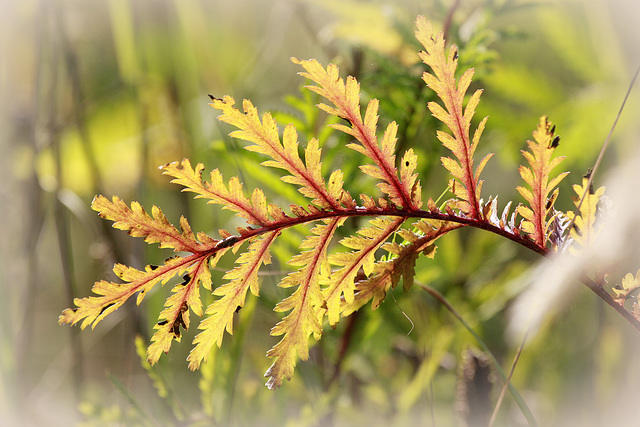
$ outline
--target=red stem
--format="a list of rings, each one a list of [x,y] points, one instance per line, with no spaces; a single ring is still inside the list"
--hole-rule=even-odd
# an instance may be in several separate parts
[[[250,229],[240,235],[230,237],[220,242],[213,248],[207,251],[215,253],[221,248],[232,246],[240,242],[271,231],[320,220],[337,217],[395,216],[407,219],[412,218],[420,218],[452,222],[485,230],[509,239],[543,256],[549,253],[548,249],[537,245],[530,238],[514,233],[482,220],[439,212],[434,212],[415,209],[379,208],[371,209],[357,207],[353,209],[343,209],[332,211],[322,211],[301,217],[290,217],[281,221],[275,221],[260,228]]]
[[[527,237],[503,229],[486,221],[439,212],[434,212],[417,209],[409,209],[381,208],[371,209],[357,207],[353,209],[343,209],[332,211],[322,211],[302,217],[289,217],[281,221],[276,221],[263,227],[249,230],[239,235],[235,235],[222,240],[215,247],[198,253],[202,255],[212,255],[220,250],[268,232],[301,224],[329,218],[342,217],[391,216],[408,218],[420,218],[452,222],[488,231],[506,238],[539,254],[545,256],[552,252],[545,247],[538,246],[534,241]],[[622,306],[616,303],[611,295],[602,287],[586,276],[579,280],[590,289],[624,318],[636,329],[640,332],[640,320],[636,319],[631,313]]]

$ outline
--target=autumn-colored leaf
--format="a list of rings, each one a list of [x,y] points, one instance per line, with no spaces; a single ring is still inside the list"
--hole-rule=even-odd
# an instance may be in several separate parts
[[[189,368],[193,370],[197,369],[202,361],[206,361],[211,348],[214,344],[220,347],[225,330],[233,335],[233,318],[238,308],[243,307],[248,289],[257,297],[259,293],[258,272],[261,265],[270,263],[270,257],[269,248],[280,232],[273,231],[258,238],[249,246],[248,250],[240,255],[237,261],[238,266],[225,274],[224,279],[231,281],[215,289],[213,293],[220,297],[206,309],[205,318],[200,324],[198,328],[202,330],[194,339],[195,346],[188,357]]]
[[[578,215],[574,212],[567,212],[566,215],[573,223],[570,232],[570,236],[574,242],[584,247],[588,244],[597,232],[596,225],[597,215],[599,202],[605,191],[605,187],[601,187],[595,190],[591,186],[587,191],[587,187],[589,180],[589,173],[582,180],[582,185],[574,184],[573,189],[576,194],[572,198],[576,207],[580,206]],[[581,205],[580,201],[584,194],[584,199]]]
[[[324,301],[320,286],[320,276],[328,277],[330,273],[330,268],[327,257],[328,246],[337,228],[344,222],[344,218],[334,218],[311,230],[311,234],[299,247],[306,250],[292,258],[288,263],[301,268],[285,277],[279,285],[284,288],[297,287],[296,292],[276,305],[275,311],[282,312],[291,311],[285,318],[272,329],[271,334],[275,336],[284,335],[281,341],[268,352],[267,356],[275,359],[272,365],[265,374],[269,379],[266,385],[270,388],[280,387],[283,379],[288,379],[292,377],[297,357],[303,360],[308,360],[308,345],[309,335],[313,334],[318,339],[322,333],[321,319],[317,314]]]
[[[147,214],[140,204],[133,202],[130,209],[122,200],[116,197],[111,201],[101,195],[94,199],[92,208],[98,211],[101,217],[114,221],[114,227],[128,232],[135,237],[143,237],[147,243],[160,243],[160,247],[172,248],[176,251],[192,252],[190,256],[169,258],[162,266],[148,266],[142,271],[120,264],[115,264],[113,271],[124,283],[109,282],[104,280],[95,283],[91,291],[98,296],[74,299],[75,308],[65,309],[59,319],[60,324],[68,323],[74,324],[82,320],[82,329],[89,325],[96,326],[105,316],[119,308],[129,297],[138,291],[137,304],[141,302],[146,294],[158,283],[164,283],[176,275],[191,271],[196,265],[208,262],[214,254],[210,252],[219,242],[203,234],[198,234],[197,240],[185,217],[180,218],[182,233],[178,232],[168,221],[160,209],[154,206],[152,211],[153,217]]]
[[[346,145],[373,160],[374,164],[359,166],[363,172],[381,181],[377,186],[398,207],[418,209],[421,205],[420,194],[416,183],[417,177],[414,173],[416,166],[416,158],[411,150],[403,159],[401,174],[402,179],[398,178],[395,155],[397,125],[394,121],[388,125],[379,144],[377,134],[378,109],[379,104],[377,99],[372,99],[367,106],[363,119],[360,110],[360,95],[359,84],[355,78],[350,75],[345,81],[339,75],[338,67],[330,63],[326,70],[315,60],[302,61],[292,57],[293,62],[302,66],[306,71],[299,74],[317,83],[306,87],[328,100],[333,106],[322,103],[318,107],[330,114],[346,120],[349,126],[335,123],[332,127],[354,137],[358,143],[351,143]]]
[[[452,175],[454,179],[450,186],[454,195],[460,199],[459,209],[470,217],[476,219],[481,219],[480,197],[482,182],[478,178],[492,154],[485,156],[474,171],[474,163],[473,156],[486,123],[487,117],[482,120],[471,138],[470,133],[470,125],[482,92],[480,89],[473,93],[465,108],[463,103],[465,94],[471,82],[475,70],[471,69],[464,72],[456,83],[455,75],[458,61],[458,50],[453,44],[446,56],[444,36],[441,32],[434,36],[432,25],[421,15],[416,22],[416,37],[425,49],[418,54],[424,63],[432,69],[432,74],[427,72],[423,73],[423,80],[442,100],[444,107],[435,102],[429,102],[428,107],[433,116],[445,124],[451,132],[438,131],[437,136],[443,145],[452,152],[455,158],[445,157],[441,159],[444,166]]]
[[[366,192],[354,200],[346,189],[342,170],[323,173],[319,139],[311,137],[302,148],[295,127],[291,123],[280,130],[269,112],[260,116],[256,107],[246,99],[238,109],[232,97],[212,98],[211,106],[220,111],[219,120],[237,128],[230,135],[250,142],[245,148],[266,157],[261,166],[283,170],[282,180],[308,198],[308,205],[290,204],[288,214],[279,206],[269,202],[260,187],[246,194],[238,177],[225,180],[217,168],[203,181],[204,164],[192,165],[189,158],[163,166],[163,172],[186,191],[230,211],[243,220],[234,230],[218,230],[219,239],[193,232],[184,216],[176,229],[159,208],[153,206],[150,216],[139,203],[97,196],[92,206],[102,218],[113,221],[113,226],[175,253],[160,265],[148,265],[142,270],[116,263],[114,270],[121,283],[103,280],[94,284],[92,296],[74,300],[76,307],[63,310],[58,322],[93,327],[137,292],[138,305],[153,287],[181,275],[182,282],[174,286],[165,302],[146,353],[149,366],[161,358],[192,324],[191,314],[203,317],[188,360],[190,369],[197,369],[208,357],[214,345],[221,346],[226,331],[233,335],[235,313],[245,305],[248,292],[259,296],[259,269],[270,262],[273,244],[286,229],[302,225],[311,229],[287,264],[293,269],[278,284],[292,292],[274,307],[283,317],[270,332],[281,339],[266,353],[273,363],[266,373],[268,388],[276,388],[292,377],[298,360],[308,360],[310,345],[322,335],[325,318],[332,328],[344,317],[370,303],[375,310],[390,291],[402,281],[406,292],[413,286],[417,257],[434,257],[436,240],[450,231],[470,225],[507,238],[544,256],[568,239],[583,247],[596,232],[596,212],[605,188],[590,191],[580,205],[588,180],[575,186],[577,213],[558,214],[553,206],[559,192],[557,186],[567,173],[551,176],[552,171],[563,159],[552,155],[558,141],[551,123],[543,116],[524,154],[529,166],[519,168],[526,186],[517,187],[528,206],[520,205],[512,213],[509,201],[500,214],[496,195],[482,201],[480,175],[491,154],[474,165],[474,155],[487,120],[483,118],[472,135],[471,123],[482,92],[477,90],[463,103],[474,73],[471,68],[456,79],[458,60],[455,44],[447,53],[442,32],[434,36],[432,26],[421,16],[416,23],[416,37],[425,49],[418,54],[431,71],[423,73],[423,80],[442,101],[427,104],[433,116],[445,124],[449,131],[437,131],[437,138],[452,154],[441,158],[443,166],[452,176],[448,188],[456,197],[442,202],[427,199],[427,210],[422,210],[422,189],[416,173],[418,157],[412,148],[396,158],[398,125],[393,121],[382,130],[377,129],[379,100],[371,99],[362,114],[359,84],[354,77],[340,78],[338,67],[330,63],[325,69],[317,60],[292,60],[304,69],[300,74],[313,82],[308,88],[327,100],[317,107],[333,116],[331,127],[354,138],[347,146],[365,157],[360,172],[376,179],[379,192]],[[640,307],[636,301],[630,312],[623,304],[640,289],[640,270],[636,276],[628,275],[613,290],[615,297],[605,293],[609,304],[629,319],[640,318]],[[224,283],[214,289],[210,271],[224,253],[237,255],[236,266],[223,275]],[[331,246],[340,227],[349,219],[369,223],[341,241],[345,252],[332,251]],[[200,297],[200,287],[217,297],[204,311]],[[574,219],[569,239],[566,235],[567,221]],[[516,214],[524,218],[516,225]],[[336,117],[347,123],[335,124]]]
[[[524,219],[521,225],[521,229],[528,234],[538,246],[545,247],[553,229],[551,226],[559,213],[553,214],[555,201],[559,191],[556,187],[569,172],[561,173],[551,180],[551,171],[563,161],[564,157],[553,157],[553,153],[558,145],[559,137],[555,135],[555,127],[548,120],[546,116],[541,116],[537,129],[533,133],[534,141],[527,141],[530,151],[522,151],[530,166],[520,166],[519,171],[521,176],[529,188],[518,186],[517,189],[524,199],[528,202],[529,206],[520,205],[516,210]]]
[[[163,174],[175,177],[171,182],[185,186],[184,191],[189,191],[197,194],[196,198],[208,198],[210,203],[222,204],[224,208],[234,211],[241,217],[246,219],[250,224],[265,225],[270,222],[266,199],[261,189],[254,189],[250,200],[243,194],[242,185],[236,176],[231,179],[227,187],[219,170],[213,170],[210,175],[210,182],[203,181],[201,176],[205,166],[198,163],[194,169],[187,158],[181,162],[174,162],[163,166]]]
[[[406,292],[412,287],[413,282],[415,262],[420,254],[431,258],[435,256],[436,247],[434,243],[439,237],[454,229],[459,228],[461,224],[449,223],[436,223],[425,219],[414,224],[415,231],[402,228],[397,232],[404,240],[403,244],[392,242],[385,243],[382,248],[389,252],[391,259],[384,261],[379,261],[375,264],[373,274],[365,279],[355,283],[355,295],[352,304],[343,303],[343,316],[347,316],[358,310],[371,300],[373,310],[377,309],[389,290],[396,287],[400,279],[403,278],[403,285]]]
[[[281,178],[286,182],[300,186],[299,191],[319,207],[330,209],[339,209],[343,197],[347,197],[342,188],[341,172],[336,170],[330,179],[332,185],[327,187],[323,179],[320,160],[321,152],[318,145],[318,140],[313,138],[309,141],[305,150],[305,163],[298,154],[298,136],[294,126],[290,124],[285,127],[281,141],[275,119],[268,113],[264,114],[261,121],[257,110],[249,100],[243,101],[243,113],[234,107],[235,102],[232,97],[226,96],[222,99],[213,98],[210,105],[223,112],[219,120],[235,126],[239,129],[232,132],[231,136],[255,143],[246,147],[249,150],[263,154],[273,159],[263,162],[264,166],[279,168],[285,170],[291,174]]]

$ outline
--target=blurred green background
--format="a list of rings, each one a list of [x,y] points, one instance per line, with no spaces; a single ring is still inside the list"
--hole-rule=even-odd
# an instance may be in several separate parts
[[[138,267],[162,261],[168,254],[113,230],[88,207],[95,193],[160,206],[174,224],[184,214],[195,230],[211,233],[241,225],[227,213],[193,199],[163,177],[157,167],[186,157],[222,171],[227,178],[238,174],[248,190],[259,186],[277,204],[301,203],[299,193],[278,181],[276,172],[254,167],[261,159],[227,136],[231,128],[218,124],[206,94],[251,99],[261,112],[272,111],[283,124],[295,122],[304,141],[316,134],[324,145],[324,172],[341,167],[351,194],[370,192],[374,184],[356,174],[361,157],[345,147],[345,137],[327,132],[329,119],[312,107],[320,100],[301,87],[304,83],[290,57],[333,62],[360,80],[364,100],[375,97],[381,101],[381,124],[396,120],[400,126],[399,148],[417,151],[425,199],[441,195],[448,179],[438,163],[442,150],[434,135],[437,125],[425,107],[434,96],[423,86],[413,33],[415,17],[422,13],[460,47],[460,67],[476,67],[475,88],[485,88],[476,119],[490,116],[478,154],[497,153],[485,171],[484,196],[500,194],[500,208],[509,200],[521,201],[516,191],[521,152],[543,113],[549,116],[563,138],[558,153],[568,158],[561,166],[572,173],[562,184],[558,207],[571,210],[570,188],[593,163],[611,126],[638,61],[640,6],[630,0],[557,1],[477,0],[326,1],[298,0],[0,0],[0,229],[2,233],[0,267],[0,424],[5,425],[439,425],[464,425],[462,367],[480,345],[449,312],[419,288],[393,291],[377,312],[366,306],[313,346],[310,361],[298,364],[295,377],[276,392],[265,389],[266,351],[278,341],[268,331],[279,320],[272,307],[289,293],[276,286],[306,229],[288,231],[274,250],[274,263],[263,275],[260,299],[251,298],[240,314],[236,332],[198,373],[188,371],[186,361],[194,329],[154,368],[144,366],[136,352],[135,336],[148,340],[170,287],[159,288],[138,308],[131,301],[92,330],[57,326],[57,316],[76,297],[87,296],[94,281],[109,278],[114,261]],[[512,380],[542,425],[626,425],[640,393],[639,335],[586,289],[581,289],[526,347]],[[527,285],[537,258],[491,234],[465,230],[441,239],[435,260],[419,260],[416,280],[441,291],[483,339],[507,370],[517,347],[505,338],[509,303]],[[610,170],[638,144],[638,88],[623,114],[604,166]],[[507,395],[498,425],[527,425],[512,399]],[[234,261],[228,258],[213,275],[218,281]],[[501,385],[497,381],[490,395],[494,405]],[[349,223],[342,233],[352,233],[360,223]]]

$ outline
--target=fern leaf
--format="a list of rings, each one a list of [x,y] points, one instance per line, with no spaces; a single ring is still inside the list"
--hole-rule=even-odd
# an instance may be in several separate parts
[[[281,341],[268,352],[267,356],[275,359],[272,365],[265,374],[269,379],[266,385],[271,389],[281,386],[283,379],[292,377],[297,357],[303,360],[308,360],[309,335],[313,334],[318,339],[322,333],[322,323],[317,313],[324,302],[320,286],[320,276],[329,276],[330,270],[327,255],[328,246],[337,228],[344,222],[344,218],[334,218],[326,221],[326,224],[318,225],[311,230],[312,235],[307,238],[301,245],[301,249],[309,249],[292,258],[288,264],[303,267],[284,278],[279,285],[285,288],[297,286],[296,291],[276,306],[275,311],[281,312],[292,311],[272,329],[271,336],[284,335]]]
[[[423,80],[441,99],[442,105],[430,101],[428,108],[450,131],[438,131],[437,137],[452,156],[440,159],[452,176],[449,187],[456,198],[443,203],[440,209],[432,199],[427,201],[428,211],[422,210],[421,186],[416,173],[417,157],[411,148],[396,161],[397,124],[392,122],[378,135],[378,100],[372,99],[361,114],[359,84],[351,75],[343,81],[335,64],[324,68],[315,60],[291,60],[305,69],[300,74],[315,83],[307,88],[328,100],[318,108],[333,116],[331,127],[356,139],[346,146],[369,158],[372,163],[360,166],[362,172],[376,179],[382,198],[360,195],[361,206],[345,191],[342,171],[336,169],[325,182],[318,139],[310,138],[301,156],[297,130],[291,123],[281,133],[271,114],[261,115],[247,99],[238,110],[232,97],[212,98],[212,106],[221,111],[220,120],[238,128],[230,135],[250,142],[246,149],[268,157],[263,166],[285,170],[283,182],[294,185],[311,202],[306,206],[290,204],[290,215],[268,201],[259,187],[247,196],[238,177],[225,181],[218,169],[212,171],[208,182],[202,179],[203,164],[193,167],[188,159],[164,165],[163,172],[196,196],[230,210],[249,223],[234,234],[220,229],[221,241],[193,231],[183,216],[178,229],[172,225],[160,209],[154,206],[150,216],[137,201],[129,206],[118,198],[95,197],[92,206],[103,218],[114,221],[114,227],[181,254],[166,260],[162,266],[147,265],[143,271],[117,263],[113,271],[123,282],[96,281],[92,296],[74,300],[76,308],[63,310],[58,322],[93,327],[137,292],[137,304],[158,282],[162,285],[175,276],[183,276],[183,282],[174,287],[161,312],[147,352],[148,364],[154,364],[191,325],[191,313],[203,317],[188,360],[193,371],[206,361],[214,345],[220,346],[226,332],[233,334],[234,313],[245,304],[248,291],[259,296],[258,269],[271,262],[270,247],[283,230],[302,224],[317,223],[300,246],[301,252],[288,262],[298,269],[282,279],[279,286],[292,289],[291,295],[276,305],[275,311],[286,314],[270,333],[282,339],[266,354],[274,361],[266,373],[268,387],[273,389],[292,377],[298,358],[305,360],[309,358],[310,334],[317,340],[322,334],[325,314],[333,328],[341,318],[371,301],[374,310],[402,277],[405,291],[413,286],[415,262],[420,253],[433,258],[438,237],[463,226],[481,228],[510,239],[541,254],[547,254],[546,243],[556,246],[564,238],[567,220],[575,219],[569,235],[582,246],[595,234],[596,209],[605,188],[590,191],[577,213],[560,214],[553,207],[564,172],[553,179],[549,175],[562,159],[551,157],[557,141],[550,123],[543,116],[525,155],[530,167],[520,167],[520,174],[529,188],[517,187],[530,206],[519,206],[508,220],[510,203],[499,218],[497,197],[482,202],[480,176],[492,154],[486,156],[474,166],[474,155],[487,120],[483,118],[471,136],[471,123],[483,91],[475,91],[464,105],[465,96],[473,76],[473,69],[465,71],[456,82],[457,50],[454,44],[446,55],[443,33],[435,35],[424,17],[417,18],[416,36],[426,49],[419,54],[432,73],[423,73]],[[250,242],[235,262],[237,266],[223,276],[225,283],[211,292],[218,298],[203,311],[199,287],[212,291],[211,267],[231,248],[235,255],[245,241]],[[350,252],[327,254],[334,235],[349,217],[370,217],[369,226],[340,241]],[[614,291],[616,304],[610,304],[617,309],[636,293],[640,282],[640,270],[636,276],[628,275]],[[408,218],[420,218],[411,230],[400,228]],[[589,180],[573,187],[581,197]],[[631,313],[640,320],[640,304],[634,303]],[[375,255],[384,250],[390,255],[378,262]],[[517,212],[524,218],[519,228],[514,222]],[[341,117],[347,124],[334,124]],[[628,310],[618,310],[629,319]],[[286,194],[298,197],[292,189]],[[396,235],[404,240],[396,244]]]
[[[520,166],[519,171],[521,176],[529,188],[518,186],[517,189],[524,199],[528,202],[529,206],[518,206],[517,211],[524,219],[520,228],[529,235],[538,246],[545,248],[552,230],[551,226],[555,219],[555,215],[548,216],[554,209],[554,203],[558,194],[557,184],[569,173],[565,172],[550,180],[551,171],[563,161],[564,157],[553,157],[553,153],[559,142],[559,137],[555,135],[555,127],[548,121],[546,116],[541,116],[537,129],[533,133],[534,141],[527,141],[530,151],[522,151],[530,166]]]
[[[421,205],[419,193],[415,191],[415,178],[405,181],[398,178],[398,173],[395,162],[397,124],[393,121],[387,126],[379,145],[377,133],[378,108],[379,104],[377,99],[372,99],[367,106],[363,119],[360,110],[360,99],[359,84],[355,78],[351,76],[347,77],[346,82],[340,77],[338,67],[330,63],[325,70],[316,60],[302,61],[292,57],[293,62],[303,67],[306,72],[299,73],[317,84],[317,86],[310,85],[306,87],[317,93],[334,105],[320,104],[319,108],[330,114],[345,119],[351,127],[340,124],[330,125],[334,128],[354,137],[359,142],[346,145],[373,160],[374,165],[364,165],[360,167],[363,172],[381,181],[377,186],[384,194],[388,195],[392,203],[401,208],[418,209]],[[415,169],[415,158],[405,160],[405,176],[412,176]]]
[[[594,237],[597,231],[595,225],[597,217],[598,204],[605,191],[605,187],[601,187],[594,191],[593,186],[586,191],[589,180],[589,173],[582,179],[582,185],[574,184],[573,189],[577,196],[572,197],[576,207],[580,206],[579,212],[577,216],[575,212],[567,212],[566,216],[573,221],[573,225],[570,231],[570,237],[581,246],[586,246],[590,240]],[[585,193],[586,195],[581,205],[580,200]]]
[[[181,217],[180,222],[182,229],[182,234],[169,222],[161,210],[157,206],[152,206],[152,217],[148,215],[143,207],[138,203],[133,201],[130,209],[126,203],[116,196],[111,200],[101,195],[95,197],[92,203],[92,209],[98,212],[101,218],[114,221],[113,227],[127,232],[134,237],[143,237],[146,243],[160,243],[160,248],[171,248],[177,251],[182,251],[194,253],[201,249],[185,218]]]
[[[405,218],[391,218],[381,217],[370,220],[371,226],[358,231],[359,236],[351,236],[342,240],[341,244],[356,251],[345,253],[337,253],[329,256],[329,263],[342,267],[333,273],[328,279],[324,279],[327,283],[323,290],[323,295],[330,324],[332,326],[337,325],[340,315],[340,299],[343,294],[347,304],[353,303],[355,287],[354,281],[361,267],[367,276],[374,272],[375,258],[375,252],[400,228]]]
[[[170,223],[160,209],[154,206],[150,217],[138,202],[133,202],[130,209],[121,199],[114,197],[112,201],[102,196],[96,196],[91,207],[99,212],[100,217],[114,221],[113,227],[126,231],[134,237],[143,237],[147,243],[160,243],[161,248],[171,248],[177,251],[192,252],[191,256],[170,258],[161,266],[148,266],[142,271],[120,264],[114,266],[113,271],[124,283],[101,281],[95,283],[91,291],[98,297],[75,298],[74,302],[76,308],[64,310],[59,319],[60,324],[69,323],[74,324],[82,320],[81,329],[91,324],[94,328],[105,316],[119,308],[129,297],[138,291],[137,304],[140,304],[146,294],[158,283],[164,283],[172,277],[184,273],[199,263],[206,262],[224,251],[213,251],[219,241],[210,238],[200,233],[197,240],[184,216],[180,219],[182,234]]]
[[[270,220],[264,193],[259,189],[254,190],[250,199],[243,194],[242,185],[236,176],[229,181],[228,189],[219,170],[213,170],[210,175],[210,183],[202,180],[202,174],[204,167],[201,163],[197,164],[194,170],[188,158],[179,162],[174,162],[163,166],[163,174],[175,177],[171,182],[185,186],[184,191],[189,191],[197,194],[196,198],[204,198],[209,199],[209,203],[221,204],[225,208],[236,212],[240,217],[244,218],[251,224],[262,226],[269,224]]]
[[[339,209],[343,196],[342,186],[334,185],[342,180],[336,180],[331,188],[326,187],[321,171],[320,152],[318,139],[312,138],[305,149],[305,165],[298,154],[298,136],[294,126],[290,124],[285,127],[281,143],[276,121],[269,113],[265,113],[261,122],[257,110],[249,100],[243,100],[243,107],[244,113],[233,107],[236,101],[231,97],[225,95],[224,99],[212,99],[211,106],[222,111],[222,115],[217,118],[222,121],[235,126],[239,129],[232,132],[230,136],[252,142],[256,145],[246,146],[248,150],[263,154],[274,159],[263,162],[263,165],[283,169],[292,175],[282,177],[283,181],[300,186],[299,191],[319,207],[334,210]]]
[[[211,291],[211,276],[207,258],[203,258],[185,271],[183,283],[172,288],[173,295],[168,298],[165,304],[165,309],[160,313],[158,322],[154,327],[156,331],[151,339],[152,343],[147,350],[147,359],[152,365],[156,363],[163,352],[168,353],[174,339],[179,342],[181,338],[180,326],[185,330],[189,329],[190,323],[189,308],[197,315],[202,316],[202,305],[199,294],[200,284]]]
[[[453,176],[452,193],[462,201],[457,205],[463,213],[474,219],[481,219],[480,196],[482,183],[479,176],[492,154],[485,156],[480,162],[474,173],[474,163],[473,156],[486,123],[487,118],[483,119],[470,139],[470,124],[483,90],[477,90],[470,98],[465,109],[463,102],[465,94],[471,82],[474,71],[470,69],[463,74],[456,84],[455,73],[457,66],[457,49],[455,45],[451,46],[448,57],[445,53],[445,43],[443,33],[438,33],[434,38],[432,26],[423,16],[419,16],[416,22],[416,37],[425,49],[419,52],[420,59],[433,70],[433,74],[423,73],[423,80],[438,96],[444,104],[444,108],[436,102],[429,102],[428,107],[434,117],[443,122],[451,132],[438,131],[437,136],[444,146],[452,152],[455,158],[445,157],[441,159],[444,166]]]
[[[272,231],[257,238],[252,242],[247,251],[241,254],[237,261],[238,266],[225,274],[224,279],[231,281],[217,288],[213,294],[222,297],[215,301],[206,309],[205,318],[198,327],[202,331],[194,339],[195,346],[188,357],[189,367],[192,370],[198,369],[202,361],[206,361],[211,348],[214,344],[220,347],[225,330],[233,335],[233,319],[237,309],[243,307],[248,289],[257,297],[259,293],[258,272],[262,264],[267,264],[271,263],[269,248],[279,234],[279,231]]]
[[[158,283],[163,284],[176,275],[184,273],[188,268],[201,260],[203,256],[198,253],[184,258],[178,257],[168,259],[163,266],[148,266],[142,271],[120,264],[114,265],[113,272],[125,283],[119,283],[104,281],[99,281],[94,284],[92,291],[96,296],[74,299],[75,308],[66,308],[59,318],[59,323],[73,325],[82,320],[81,328],[83,329],[90,325],[94,328],[102,319],[118,308],[130,297],[135,293],[139,292],[136,303],[140,304],[146,294]]]
[[[405,291],[409,290],[413,284],[415,261],[421,253],[428,257],[433,258],[436,250],[435,241],[441,236],[454,229],[461,227],[461,224],[436,222],[425,220],[421,220],[414,224],[416,231],[401,229],[397,232],[404,240],[403,244],[388,242],[381,247],[391,254],[392,258],[386,261],[380,261],[375,264],[373,274],[369,277],[355,283],[355,294],[353,304],[343,303],[343,316],[347,316],[358,310],[370,301],[373,310],[377,309],[389,290],[396,287],[401,277]]]

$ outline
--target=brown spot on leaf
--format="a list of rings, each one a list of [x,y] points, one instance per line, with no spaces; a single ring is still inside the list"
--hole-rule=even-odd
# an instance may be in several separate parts
[[[183,282],[180,284],[183,286],[185,286],[190,282],[191,278],[189,274],[188,273],[183,276]]]

